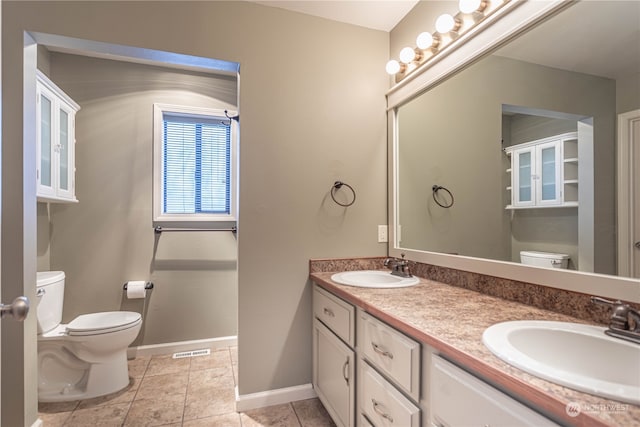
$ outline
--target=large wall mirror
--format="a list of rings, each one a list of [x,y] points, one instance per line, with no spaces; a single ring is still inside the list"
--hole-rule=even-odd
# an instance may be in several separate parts
[[[452,71],[443,73],[446,64],[426,70],[421,77],[389,96],[392,151],[392,255],[403,253],[414,260],[640,302],[640,268],[620,268],[618,240],[618,197],[634,198],[632,191],[620,191],[617,174],[618,114],[640,108],[640,99],[623,100],[638,93],[640,74],[640,5],[636,2],[584,1],[569,5],[560,2],[533,10],[540,15],[535,18],[523,8],[515,8],[499,21],[502,31],[488,27],[482,35],[497,47],[461,67],[466,52],[478,51],[472,47],[456,49],[447,60]],[[559,269],[524,266],[521,253],[561,254]],[[520,25],[517,36],[503,29]],[[529,29],[520,15],[527,15],[531,21]],[[633,254],[633,242],[640,238],[631,236],[629,251]]]

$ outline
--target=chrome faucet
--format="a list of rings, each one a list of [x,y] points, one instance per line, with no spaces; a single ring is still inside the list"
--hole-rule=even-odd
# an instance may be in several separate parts
[[[404,259],[405,255],[403,252],[401,255],[402,259],[392,258],[387,258],[384,262],[384,266],[391,269],[391,274],[401,277],[412,277],[409,270],[409,261]]]
[[[612,310],[609,326],[605,333],[611,336],[640,344],[640,313],[628,305],[618,300],[612,301],[599,297],[592,296],[590,300],[594,303],[610,307]]]

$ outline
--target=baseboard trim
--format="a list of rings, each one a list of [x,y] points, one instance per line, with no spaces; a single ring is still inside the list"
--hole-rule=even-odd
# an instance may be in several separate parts
[[[127,357],[131,359],[137,357],[151,356],[156,355],[171,354],[176,352],[197,350],[206,348],[215,349],[224,347],[235,346],[237,345],[237,336],[224,337],[176,342],[130,347],[127,350]]]
[[[240,412],[296,401],[309,399],[318,397],[311,383],[302,385],[272,390],[242,395],[239,395],[238,388],[235,388],[236,400],[236,411]]]

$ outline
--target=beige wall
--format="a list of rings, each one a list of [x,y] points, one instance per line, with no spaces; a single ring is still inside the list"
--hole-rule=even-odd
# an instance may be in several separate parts
[[[166,233],[156,236],[152,227],[152,165],[153,103],[158,103],[235,110],[237,98],[237,78],[182,72],[178,70],[72,55],[53,53],[50,60],[52,80],[81,106],[76,118],[76,194],[80,204],[50,204],[50,269],[66,271],[64,323],[83,313],[114,310],[131,310],[143,313],[142,331],[134,344],[143,345],[232,336],[237,335],[237,247],[235,237],[230,233]],[[129,280],[150,280],[156,285],[145,301],[124,299],[122,285]],[[176,313],[188,313],[176,321]]]
[[[619,114],[640,108],[640,72],[629,76],[622,77],[616,80],[616,91],[617,113]]]
[[[18,167],[5,168],[5,164],[23,162],[21,118],[23,31],[27,30],[222,59],[241,63],[240,223],[238,237],[238,285],[239,393],[244,394],[309,383],[311,379],[311,317],[307,260],[312,257],[385,255],[387,246],[376,242],[376,225],[386,223],[386,131],[384,94],[389,82],[382,69],[388,57],[388,34],[243,2],[3,2],[3,122],[12,124],[3,126],[3,177],[17,184],[30,182]],[[328,196],[331,184],[339,178],[356,188],[358,201],[349,209],[337,209]],[[34,394],[26,398],[26,415],[2,415],[14,425],[31,424],[36,418]],[[3,194],[4,204],[18,201],[19,206],[4,213],[21,217],[15,220],[3,221],[3,232],[22,219],[21,191]],[[33,245],[26,241],[25,256],[33,256],[32,284],[35,280],[35,200],[33,204]],[[33,357],[27,362],[27,370],[34,372]],[[36,329],[29,325],[24,337]],[[114,244],[96,241],[95,246]],[[148,232],[148,224],[143,224],[142,232]]]

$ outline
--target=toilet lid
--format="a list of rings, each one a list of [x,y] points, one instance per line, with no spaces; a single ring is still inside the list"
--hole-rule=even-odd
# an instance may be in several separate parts
[[[136,326],[141,320],[141,315],[135,312],[121,311],[114,311],[112,312],[103,312],[87,314],[78,316],[67,325],[67,331],[68,335],[92,335],[108,333],[130,328]]]

